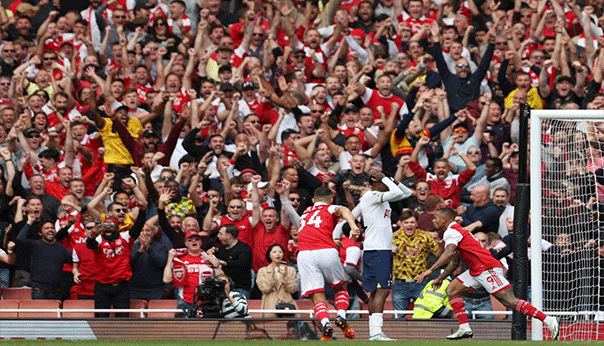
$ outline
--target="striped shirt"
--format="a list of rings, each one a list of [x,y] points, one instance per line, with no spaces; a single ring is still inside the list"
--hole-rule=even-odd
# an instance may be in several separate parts
[[[222,311],[224,315],[224,318],[250,318],[248,311],[248,306],[247,301],[244,295],[238,292],[232,291],[228,294],[234,299],[235,303],[236,304],[232,304],[229,299],[224,299],[222,303]]]

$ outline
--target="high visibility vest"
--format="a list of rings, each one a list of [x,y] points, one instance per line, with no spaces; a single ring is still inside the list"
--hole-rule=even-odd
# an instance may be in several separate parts
[[[446,313],[446,309],[453,310],[447,298],[446,289],[451,282],[445,278],[440,288],[436,291],[432,291],[432,280],[428,282],[417,299],[414,301],[414,313],[412,318],[417,319],[428,319],[433,317],[434,313],[444,306]]]

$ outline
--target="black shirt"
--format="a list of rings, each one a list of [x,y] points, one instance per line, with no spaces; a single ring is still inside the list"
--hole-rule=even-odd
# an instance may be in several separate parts
[[[354,175],[350,169],[345,171],[339,171],[334,177],[334,178],[330,181],[336,185],[337,194],[336,199],[336,204],[343,205],[347,205],[345,194],[342,185],[345,181],[349,180],[351,182],[350,187],[352,191],[353,200],[355,205],[358,204],[360,197],[362,188],[370,181],[370,175],[364,172],[360,175]]]
[[[61,274],[64,263],[72,263],[72,253],[60,243],[56,242],[50,243],[40,240],[28,239],[27,237],[31,226],[25,222],[25,226],[20,231],[17,240],[22,243],[31,248],[31,283],[32,287],[37,287],[44,290],[58,289],[61,283]]]
[[[251,273],[252,251],[251,247],[243,241],[238,241],[232,248],[228,249],[223,245],[221,245],[215,255],[217,258],[226,262],[226,266],[222,267],[223,271],[230,277],[232,278],[236,287],[231,287],[231,289],[235,288],[239,288],[250,291],[251,287]]]

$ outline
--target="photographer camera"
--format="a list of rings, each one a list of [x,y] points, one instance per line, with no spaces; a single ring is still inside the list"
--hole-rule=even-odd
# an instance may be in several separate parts
[[[177,250],[173,249],[169,251],[163,279],[165,283],[173,282],[174,287],[178,288],[178,301],[177,308],[182,309],[186,314],[177,314],[177,317],[192,317],[197,316],[199,305],[198,303],[200,294],[204,291],[202,283],[205,283],[209,278],[213,279],[216,274],[221,274],[222,270],[217,268],[220,266],[219,260],[212,254],[208,254],[202,250],[202,242],[201,237],[198,233],[190,232],[185,235],[185,242],[186,252],[177,256]]]
[[[233,282],[231,278],[225,274],[221,274],[216,276],[217,280],[225,282],[223,292],[224,294],[221,307],[222,307],[222,313],[224,318],[250,318],[250,315],[248,313],[248,305],[246,297],[241,293],[236,291],[232,291],[231,288]]]

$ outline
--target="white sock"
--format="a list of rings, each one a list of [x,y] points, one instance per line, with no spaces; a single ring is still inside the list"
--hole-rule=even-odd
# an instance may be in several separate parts
[[[465,331],[471,331],[471,329],[469,323],[462,323],[464,324],[460,324],[459,329]]]
[[[371,336],[377,334],[382,333],[383,317],[383,313],[374,313],[369,316],[369,327],[370,331],[369,335]]]
[[[322,326],[324,326],[329,323],[330,323],[329,318],[324,318],[320,321]]]
[[[337,316],[346,319],[346,311],[344,310],[337,310]]]

